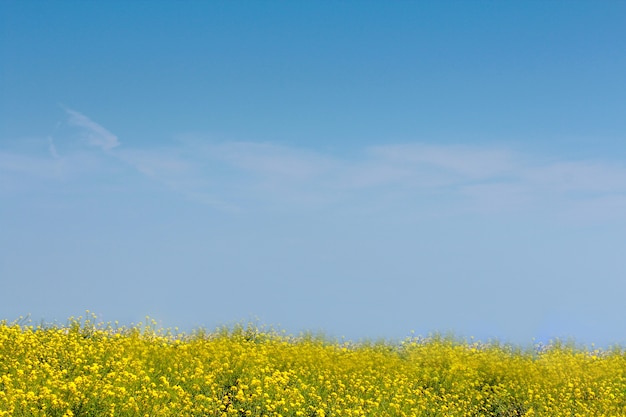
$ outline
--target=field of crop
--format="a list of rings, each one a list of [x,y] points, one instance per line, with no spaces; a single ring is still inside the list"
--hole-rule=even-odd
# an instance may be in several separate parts
[[[90,319],[70,319],[67,325],[32,325],[0,322],[0,416],[373,416],[607,416],[626,416],[626,354],[620,349],[597,351],[557,344],[540,349],[517,349],[511,346],[462,342],[442,337],[417,338],[398,343],[342,343],[309,336],[294,337],[252,326],[236,326],[209,332],[199,331],[186,335],[158,329],[153,322],[126,328],[119,328]]]

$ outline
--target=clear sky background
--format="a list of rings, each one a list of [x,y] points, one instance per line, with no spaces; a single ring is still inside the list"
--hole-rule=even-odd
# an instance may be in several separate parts
[[[92,311],[105,321],[139,322],[149,315],[163,325],[191,329],[253,319],[292,332],[321,330],[334,337],[398,339],[438,331],[522,343],[572,336],[581,343],[626,343],[626,3],[615,1],[273,2],[155,2],[9,1],[0,1],[0,318],[11,320],[28,313],[33,320],[60,321]]]

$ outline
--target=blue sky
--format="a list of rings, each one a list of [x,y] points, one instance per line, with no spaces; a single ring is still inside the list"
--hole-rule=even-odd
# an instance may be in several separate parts
[[[138,322],[148,315],[164,325],[189,329],[253,319],[293,332],[322,330],[332,337],[401,339],[409,335],[439,331],[522,343],[571,336],[583,343],[625,343],[626,237],[626,6],[623,2],[131,2],[1,2],[0,8],[0,317],[10,320],[29,313],[33,320],[61,321],[91,310],[105,321]]]

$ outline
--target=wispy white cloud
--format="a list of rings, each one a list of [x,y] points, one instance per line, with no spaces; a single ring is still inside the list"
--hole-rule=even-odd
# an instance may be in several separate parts
[[[60,159],[60,157],[58,153],[52,137],[48,137],[48,150],[53,159]]]
[[[612,163],[597,161],[558,161],[549,164],[538,166],[524,167],[519,173],[520,180],[532,185],[535,189],[543,189],[563,193],[567,192],[572,193],[578,192],[587,193],[626,193],[626,167]]]
[[[237,141],[218,142],[200,139],[174,142],[168,146],[133,148],[121,146],[117,137],[95,122],[74,110],[66,109],[69,125],[79,129],[90,146],[57,148],[63,139],[47,139],[47,152],[40,154],[0,151],[0,173],[6,178],[27,175],[40,178],[102,172],[123,167],[136,175],[153,180],[187,199],[226,211],[258,210],[279,208],[283,210],[314,208],[369,206],[382,212],[400,207],[404,210],[451,210],[457,212],[512,213],[539,211],[601,217],[606,213],[626,217],[626,165],[599,160],[546,159],[500,147],[460,145],[456,146],[419,143],[370,146],[341,155],[293,146]]]
[[[23,176],[46,178],[58,175],[58,170],[59,164],[55,161],[51,159],[35,155],[23,154],[15,152],[0,151],[0,172],[4,172],[12,175],[16,177]]]
[[[448,174],[455,174],[460,176],[464,179],[475,179],[486,178],[510,173],[517,165],[510,151],[498,149],[489,149],[456,145],[447,145],[441,146],[422,144],[401,144],[370,147],[368,151],[380,161],[386,161],[395,165],[425,168],[435,168]]]
[[[331,203],[351,202],[356,197],[360,201],[368,201],[379,206],[381,201],[386,201],[388,208],[400,203],[405,207],[454,207],[455,211],[474,211],[492,213],[548,212],[600,218],[618,213],[626,195],[626,165],[607,161],[575,160],[559,160],[545,161],[545,157],[524,154],[506,149],[475,146],[441,146],[429,144],[383,145],[364,149],[346,158],[315,152],[239,143],[227,145],[229,152],[220,162],[254,172],[246,179],[260,187],[267,185],[267,178],[271,178],[273,186],[271,198],[281,198],[285,201],[313,201]]]
[[[18,152],[14,150],[4,150],[0,149],[0,200],[3,199],[1,192],[8,192],[21,191],[27,189],[31,189],[40,185],[46,186],[51,182],[62,180],[65,176],[68,169],[62,160],[53,159],[49,156]]]
[[[82,129],[82,134],[89,145],[101,148],[103,150],[108,151],[120,145],[118,138],[108,130],[84,115],[68,108],[64,108],[68,116],[68,123],[72,126]]]
[[[115,154],[116,157],[132,166],[143,175],[157,179],[161,178],[164,179],[188,175],[192,164],[179,155],[176,149],[157,149],[148,150],[136,149],[127,149],[121,150]]]
[[[242,210],[240,206],[221,197],[212,189],[215,185],[215,181],[210,174],[203,169],[206,159],[198,155],[196,151],[192,151],[183,147],[168,147],[164,148],[142,149],[120,149],[111,155],[130,166],[142,175],[161,184],[166,188],[183,196],[187,199],[225,212],[237,212]]]

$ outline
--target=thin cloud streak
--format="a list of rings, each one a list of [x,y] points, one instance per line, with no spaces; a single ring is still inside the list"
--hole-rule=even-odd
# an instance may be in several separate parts
[[[249,171],[259,175],[280,177],[286,179],[308,180],[322,175],[335,167],[336,163],[332,158],[315,152],[264,143],[242,142],[231,142],[207,147],[206,151],[223,161],[241,169]]]
[[[66,177],[70,167],[66,159],[51,158],[51,156],[26,153],[22,153],[17,151],[4,151],[0,150],[0,174],[6,177],[9,182],[19,183],[23,181],[42,181],[46,182],[59,180]],[[77,158],[74,162],[78,165],[81,158]]]
[[[69,117],[68,118],[68,123],[72,126],[80,128],[83,130],[83,134],[88,144],[92,146],[98,147],[105,151],[108,151],[120,145],[120,143],[117,137],[99,124],[93,121],[84,115],[68,108],[64,108]]]
[[[188,200],[202,204],[224,212],[241,212],[242,210],[240,206],[220,198],[210,191],[212,182],[211,176],[202,171],[202,158],[198,159],[186,154],[185,148],[161,148],[149,150],[132,150],[120,149],[110,154],[130,166],[143,176],[161,184],[166,188],[183,196]]]
[[[600,193],[626,193],[626,167],[595,161],[559,161],[544,166],[525,168],[519,175],[520,179],[533,185],[534,188],[548,190],[563,193],[573,192]]]
[[[58,159],[56,160],[60,159],[60,155],[58,153],[53,140],[52,137],[49,137],[48,140],[48,150],[53,159]]]
[[[423,144],[401,144],[397,145],[376,146],[369,148],[369,152],[379,159],[385,160],[396,165],[430,167],[457,174],[466,179],[475,179],[486,178],[509,173],[516,167],[511,152],[497,149],[484,149],[465,146],[438,146]]]
[[[347,158],[292,147],[246,142],[229,142],[217,144],[204,144],[197,142],[182,144],[168,151],[159,151],[165,160],[174,153],[193,168],[186,172],[194,177],[199,188],[188,187],[187,193],[202,193],[214,188],[228,201],[239,202],[242,207],[263,206],[262,201],[276,207],[282,204],[321,207],[352,202],[356,197],[359,201],[386,202],[392,206],[397,199],[419,206],[422,199],[436,195],[444,198],[438,204],[460,204],[460,211],[497,212],[517,212],[525,210],[572,211],[579,207],[587,211],[594,209],[598,213],[622,203],[620,196],[626,193],[626,167],[599,161],[560,161],[544,163],[534,162],[532,157],[504,149],[462,146],[440,146],[424,144],[388,145],[367,148]],[[207,189],[202,189],[199,179],[207,180]],[[165,174],[180,179],[180,172]]]
[[[91,148],[68,147],[60,156],[56,146],[59,138],[47,140],[47,157],[25,153],[0,151],[0,169],[5,181],[22,176],[45,178],[87,174],[83,181],[89,181],[89,175],[125,166],[131,168],[139,175],[157,182],[188,199],[222,211],[239,212],[262,210],[317,210],[335,207],[359,209],[356,205],[374,207],[381,213],[401,207],[405,210],[417,210],[493,213],[541,212],[564,213],[600,218],[605,214],[626,218],[622,209],[626,195],[626,166],[599,160],[557,160],[549,161],[503,148],[480,146],[444,146],[422,143],[381,145],[363,148],[345,157],[302,148],[265,143],[229,141],[217,143],[199,139],[182,141],[158,148],[129,148],[121,146],[118,138],[106,129],[80,113],[66,108],[68,124],[81,130]]]
[[[177,178],[183,176],[189,176],[191,165],[187,160],[179,156],[175,149],[130,150],[119,149],[114,156],[119,159],[132,166],[142,174],[149,177],[158,179]]]

